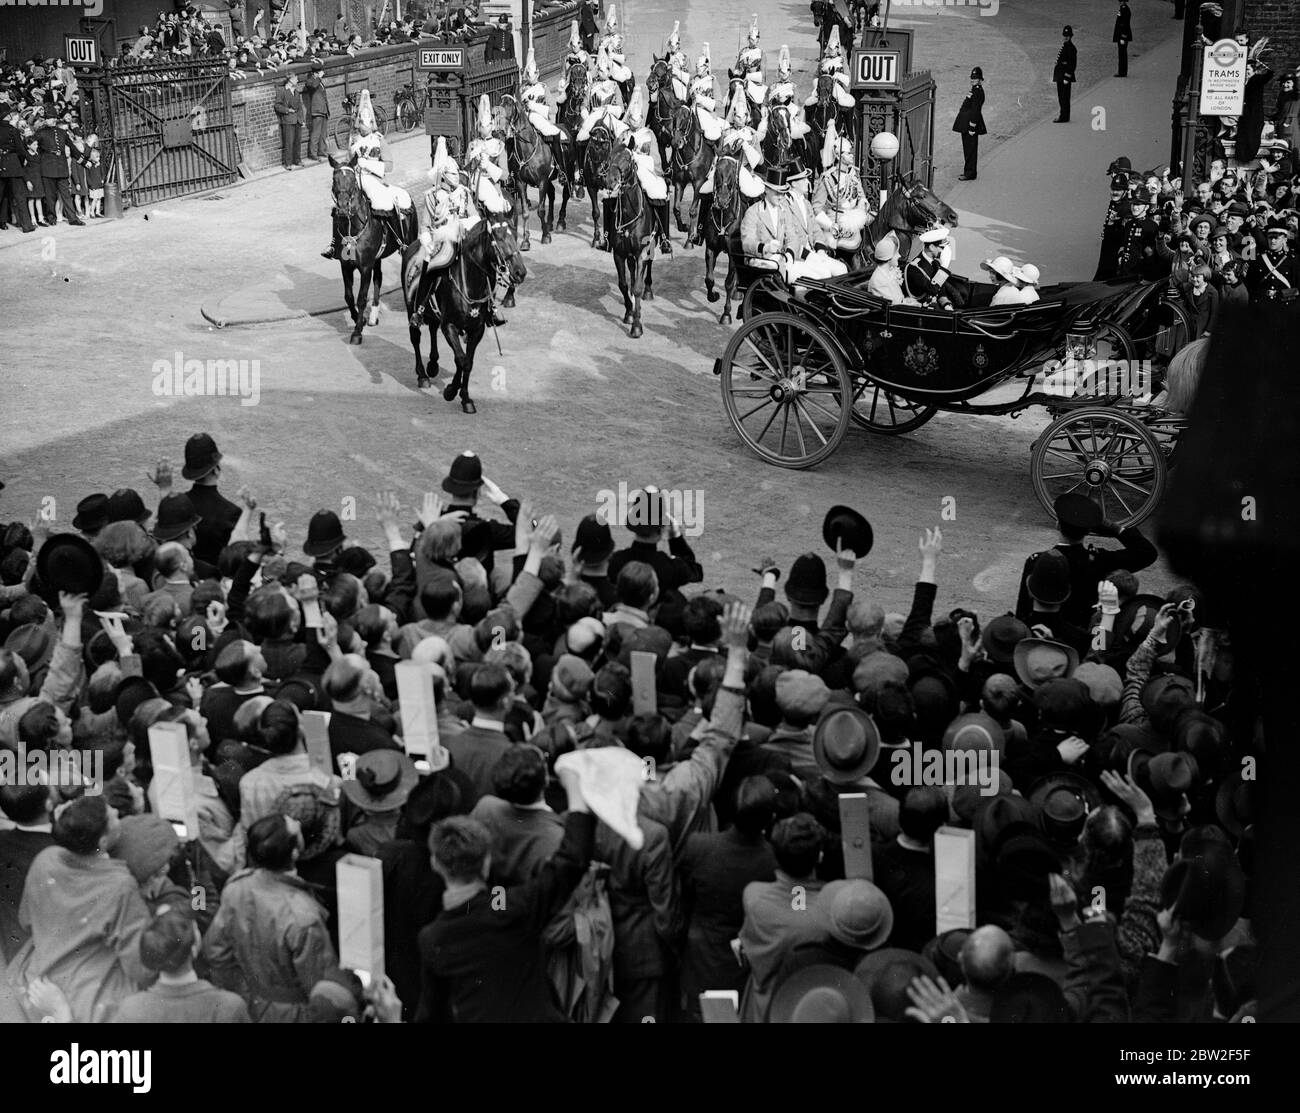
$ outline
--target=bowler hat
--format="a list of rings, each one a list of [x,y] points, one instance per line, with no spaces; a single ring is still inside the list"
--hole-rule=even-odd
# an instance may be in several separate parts
[[[933,962],[919,954],[899,947],[888,947],[868,953],[855,967],[854,974],[869,991],[877,1022],[904,1022],[911,1001],[907,991],[915,977],[924,976],[936,981],[941,975]]]
[[[1055,677],[1044,682],[1035,689],[1032,702],[1038,712],[1040,725],[1082,734],[1090,732],[1090,728],[1096,726],[1095,715],[1087,687],[1081,682],[1071,677]]]
[[[581,550],[580,557],[583,562],[589,564],[597,564],[609,558],[614,551],[615,546],[609,525],[594,513],[586,516],[581,520],[575,533],[573,548],[575,555]]]
[[[1026,638],[1017,643],[1014,652],[1014,665],[1017,676],[1029,689],[1035,689],[1050,680],[1071,676],[1078,664],[1078,653],[1073,647],[1052,640],[1037,638]]]
[[[776,985],[768,1018],[771,1023],[873,1023],[874,1015],[870,996],[864,984],[847,970],[827,964],[812,964],[797,970]]]
[[[1244,871],[1232,849],[1224,844],[1206,842],[1192,858],[1177,858],[1165,873],[1161,887],[1161,905],[1187,925],[1194,934],[1205,940],[1217,941],[1230,931],[1240,916],[1244,905],[1246,883]]]
[[[830,933],[834,939],[848,946],[863,950],[871,950],[884,944],[892,930],[894,916],[888,897],[872,882],[864,879],[843,879],[829,882],[822,890],[818,899],[825,910]]]
[[[1060,550],[1053,548],[1039,554],[1031,566],[1026,582],[1028,593],[1035,601],[1048,605],[1058,605],[1065,602],[1070,596],[1070,572],[1068,560]]]
[[[73,528],[83,532],[94,533],[104,528],[109,522],[109,497],[101,492],[86,497],[78,503],[72,523]]]
[[[1054,512],[1060,525],[1089,532],[1096,530],[1103,523],[1104,517],[1102,509],[1096,501],[1079,492],[1068,492],[1058,497],[1053,504]]]
[[[872,527],[863,515],[844,505],[835,505],[827,512],[823,524],[823,539],[829,549],[836,550],[838,541],[841,550],[853,552],[858,560],[862,559],[870,553],[874,540]]]
[[[178,493],[165,496],[160,503],[152,534],[155,540],[162,542],[170,541],[182,536],[202,521],[201,517],[194,509],[192,502],[186,494]]]
[[[222,456],[210,434],[206,433],[198,433],[191,436],[186,443],[184,453],[185,462],[182,471],[183,478],[192,480],[201,478],[209,473],[220,463]]]
[[[442,489],[455,496],[462,497],[474,495],[482,485],[482,467],[480,458],[472,451],[466,450],[453,461],[448,474],[442,481]]]
[[[357,758],[354,778],[343,781],[343,791],[352,802],[366,812],[382,814],[400,809],[406,801],[419,777],[412,760],[406,755],[390,749],[377,749],[362,754]]]
[[[819,555],[812,553],[806,553],[795,559],[785,586],[786,597],[792,602],[803,605],[818,606],[825,600],[829,593],[825,563]]]
[[[91,595],[99,589],[105,574],[105,567],[101,557],[86,539],[76,534],[65,533],[51,536],[42,546],[36,557],[36,570],[41,583],[54,591]]]
[[[153,513],[145,505],[139,493],[132,488],[117,489],[108,499],[108,522],[131,521],[143,525]]]
[[[306,555],[313,557],[323,556],[341,547],[346,539],[339,518],[334,512],[327,510],[320,510],[313,515],[309,524],[307,539],[303,546],[303,550]]]
[[[981,633],[981,643],[989,658],[995,662],[1004,665],[1013,663],[1016,645],[1032,635],[1028,626],[1009,613],[995,618],[985,625]]]
[[[823,711],[814,730],[813,741],[813,756],[828,781],[839,784],[852,784],[871,772],[879,757],[881,745],[879,733],[870,716],[859,707],[831,704]]]

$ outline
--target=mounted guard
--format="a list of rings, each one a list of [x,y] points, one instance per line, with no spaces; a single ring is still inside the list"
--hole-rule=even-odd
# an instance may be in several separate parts
[[[625,115],[629,130],[627,144],[632,153],[641,187],[653,210],[658,244],[661,254],[672,255],[669,223],[668,187],[666,181],[655,169],[651,152],[655,144],[654,133],[645,125],[646,117],[640,85],[634,88],[631,102]]]
[[[842,257],[852,257],[861,251],[863,243],[863,230],[872,218],[869,202],[856,167],[854,145],[848,138],[840,137],[832,121],[822,152],[822,164],[824,172],[818,180],[812,201],[816,222],[825,232],[832,250]]]
[[[494,134],[491,101],[486,93],[480,97],[477,125],[478,135],[470,144],[465,156],[465,168],[469,176],[472,194],[484,212],[502,215],[511,211],[511,203],[504,193],[503,184],[509,180],[508,160],[504,142]]]
[[[590,137],[592,129],[599,123],[604,123],[616,140],[626,135],[627,126],[622,119],[625,107],[619,85],[614,81],[608,59],[602,56],[597,62],[596,81],[589,90],[587,111],[581,128],[576,138],[578,143],[585,143]]]
[[[716,142],[721,139],[724,127],[723,120],[716,115],[717,102],[715,81],[711,71],[709,44],[705,42],[696,64],[696,72],[690,83],[688,102],[695,111],[705,138],[712,142]]]
[[[547,101],[547,86],[539,80],[534,48],[530,46],[520,88],[520,101],[533,127],[540,136],[544,137],[552,152],[553,162],[560,180],[564,182],[565,151],[563,145],[563,132],[551,119],[551,109]]]
[[[625,103],[631,99],[633,76],[632,70],[626,65],[623,36],[618,30],[617,11],[614,4],[610,4],[608,11],[605,34],[596,50],[598,58],[604,57],[608,62],[612,78],[620,87]]]
[[[856,103],[850,90],[850,78],[846,71],[839,39],[839,30],[837,26],[832,28],[820,61],[818,69],[819,76],[829,76],[835,84],[834,93],[835,99],[840,109],[852,109]],[[805,106],[816,105],[818,98],[815,90],[813,95],[805,100]]]
[[[757,14],[753,14],[746,44],[739,53],[735,68],[728,73],[731,78],[741,82],[747,99],[755,108],[761,109],[766,101],[767,89],[764,84],[764,55],[759,43],[760,37]]]
[[[791,139],[797,141],[807,135],[811,130],[802,117],[801,107],[795,104],[797,93],[792,77],[790,52],[788,45],[783,44],[780,49],[777,80],[769,89],[767,99],[767,113],[779,108],[785,108],[789,122]]]
[[[684,102],[688,99],[691,81],[689,58],[681,47],[680,36],[680,21],[675,21],[673,30],[667,41],[664,59],[668,64],[673,78],[675,95],[677,99]]]
[[[571,24],[571,33],[568,44],[568,51],[563,62],[562,71],[556,86],[557,117],[564,117],[564,110],[558,110],[560,105],[567,105],[569,94],[568,84],[570,72],[575,65],[580,67],[589,74],[592,60],[590,54],[582,47],[578,21],[574,20]]]
[[[752,202],[764,196],[764,183],[755,172],[763,160],[758,136],[749,123],[749,116],[743,95],[738,89],[733,96],[717,157],[700,189],[701,205],[693,237],[694,242],[704,243],[705,223],[713,203],[714,181],[719,159],[734,158],[739,166],[738,176],[740,191],[744,198]]]

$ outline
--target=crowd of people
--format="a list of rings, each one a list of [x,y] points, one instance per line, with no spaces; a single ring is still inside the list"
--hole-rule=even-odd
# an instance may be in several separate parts
[[[692,1021],[737,1013],[744,1022],[965,1022],[1224,1021],[1254,1017],[1256,945],[1251,933],[1255,775],[1265,773],[1251,684],[1236,673],[1225,625],[1191,586],[1153,596],[1138,579],[1158,555],[1139,528],[1118,528],[1081,494],[1057,500],[1058,543],[1027,560],[1019,595],[983,615],[941,606],[943,534],[924,528],[911,601],[884,599],[854,583],[875,544],[869,521],[846,506],[828,511],[819,538],[787,568],[759,558],[750,584],[708,582],[670,499],[651,486],[632,493],[621,521],[593,513],[564,527],[489,476],[490,463],[464,451],[416,509],[382,492],[371,506],[383,544],[361,546],[352,514],[262,505],[246,487],[233,492],[215,439],[198,432],[184,445],[183,492],[161,461],[156,506],[132,488],[86,493],[69,525],[10,523],[0,533],[0,1018],[17,1021]],[[384,977],[340,966],[336,863],[347,852],[378,858],[383,876]],[[160,814],[152,727],[179,723],[188,742],[197,831]],[[415,661],[436,705],[437,744],[411,757],[398,665]],[[967,830],[976,886],[967,906],[937,903],[938,840]],[[872,865],[847,850],[841,815],[865,796]],[[918,777],[922,755],[992,768],[988,779]],[[328,711],[325,731],[309,745],[307,712]],[[63,752],[92,756],[57,777]]]

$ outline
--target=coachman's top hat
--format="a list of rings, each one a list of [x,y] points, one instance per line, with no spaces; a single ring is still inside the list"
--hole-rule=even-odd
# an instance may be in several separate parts
[[[789,165],[772,163],[765,167],[763,173],[763,180],[767,189],[783,193],[789,191],[790,185],[791,169]]]
[[[442,489],[455,496],[464,497],[475,495],[482,484],[482,463],[476,453],[467,450],[454,460],[447,475],[442,482]]]
[[[101,492],[86,497],[77,504],[76,513],[72,523],[74,529],[87,533],[96,533],[109,523],[109,497]]]
[[[201,516],[195,511],[192,503],[187,495],[179,493],[166,496],[161,501],[153,531],[153,537],[160,542],[170,541],[182,536],[202,521]]]
[[[863,515],[844,505],[835,505],[827,512],[823,524],[823,539],[830,550],[835,550],[838,540],[841,551],[852,551],[859,560],[868,555],[873,547],[874,537],[871,525]]]
[[[304,553],[312,557],[321,557],[341,548],[346,539],[338,516],[333,511],[321,510],[314,514],[309,524],[307,539],[303,547]]]
[[[223,457],[209,433],[196,433],[187,440],[184,451],[185,463],[182,472],[183,478],[193,480],[201,478],[217,467]]]

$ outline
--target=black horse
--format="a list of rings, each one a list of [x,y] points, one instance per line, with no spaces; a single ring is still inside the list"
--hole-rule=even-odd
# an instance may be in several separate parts
[[[655,136],[659,150],[661,167],[669,166],[669,153],[672,148],[672,126],[677,109],[683,102],[677,97],[672,71],[666,59],[653,56],[654,61],[647,79],[648,100],[647,125]]]
[[[802,137],[795,139],[792,135],[793,106],[775,105],[769,108],[767,130],[761,145],[764,162],[769,165],[787,165],[797,160],[802,166],[810,169],[809,163],[814,160],[808,150],[806,138]]]
[[[403,254],[403,288],[410,337],[416,357],[417,388],[430,385],[439,374],[436,327],[440,329],[454,353],[456,372],[442,393],[445,400],[450,401],[459,393],[462,411],[473,415],[477,409],[468,391],[475,353],[493,313],[493,295],[499,280],[512,288],[523,283],[527,274],[514,237],[510,216],[494,216],[480,220],[461,242],[449,266],[430,275],[415,258],[418,244],[412,244]],[[421,354],[421,325],[428,325],[431,343],[428,375]]]
[[[583,105],[585,104],[589,77],[586,67],[579,62],[574,62],[568,67],[566,81],[566,94],[562,109],[557,114],[557,123],[565,128],[570,136],[575,137],[575,157],[573,163],[574,169],[579,175],[583,164],[586,144],[576,144],[576,138],[583,121]],[[576,195],[581,192],[582,184],[574,175],[570,175],[571,194]]]
[[[624,323],[631,323],[630,338],[642,337],[641,300],[653,300],[652,280],[654,216],[648,199],[644,194],[638,178],[635,161],[627,147],[618,146],[610,153],[605,172],[605,186],[612,196],[612,219],[608,231],[625,308]]]
[[[745,212],[753,202],[740,189],[740,163],[737,155],[720,155],[714,168],[713,199],[701,221],[701,233],[705,250],[705,283],[708,302],[716,302],[720,296],[715,290],[714,269],[718,257],[725,254],[728,258],[728,269],[724,283],[724,307],[718,321],[723,324],[731,324],[731,303],[736,294],[739,274],[739,229]]]
[[[593,224],[592,247],[603,250],[608,246],[608,237],[603,227],[601,189],[605,172],[614,145],[611,130],[603,122],[595,125],[584,147],[582,166],[582,177],[590,199]]]
[[[673,211],[678,230],[688,235],[687,244],[695,234],[702,188],[714,163],[718,143],[705,137],[695,109],[682,103],[676,110],[672,122],[672,152],[669,175],[674,188]],[[683,224],[680,211],[682,198],[688,184],[692,189],[689,224]]]
[[[811,158],[808,168],[816,178],[820,173],[820,154],[830,122],[835,122],[837,132],[841,138],[848,138],[856,142],[858,133],[857,114],[854,107],[843,107],[835,98],[836,83],[830,74],[819,74],[816,84],[816,102],[805,107],[804,116],[811,133],[803,140],[816,157]]]
[[[363,328],[367,324],[378,325],[379,300],[382,284],[382,259],[413,242],[418,234],[418,222],[413,209],[401,216],[400,237],[387,216],[376,216],[362,186],[354,155],[346,164],[331,156],[329,161],[333,169],[332,188],[335,219],[340,224],[342,248],[339,258],[347,308],[355,325],[348,342],[361,345]],[[353,276],[359,270],[361,277],[358,298],[353,294]]]
[[[538,190],[538,213],[542,231],[542,245],[552,242],[551,229],[563,231],[566,225],[567,207],[570,197],[569,181],[573,171],[573,147],[569,133],[563,133],[561,148],[564,154],[562,200],[558,224],[555,218],[555,185],[552,146],[537,131],[520,102],[512,95],[505,94],[498,109],[507,150],[508,163],[522,221],[521,251],[530,251],[528,186]]]

